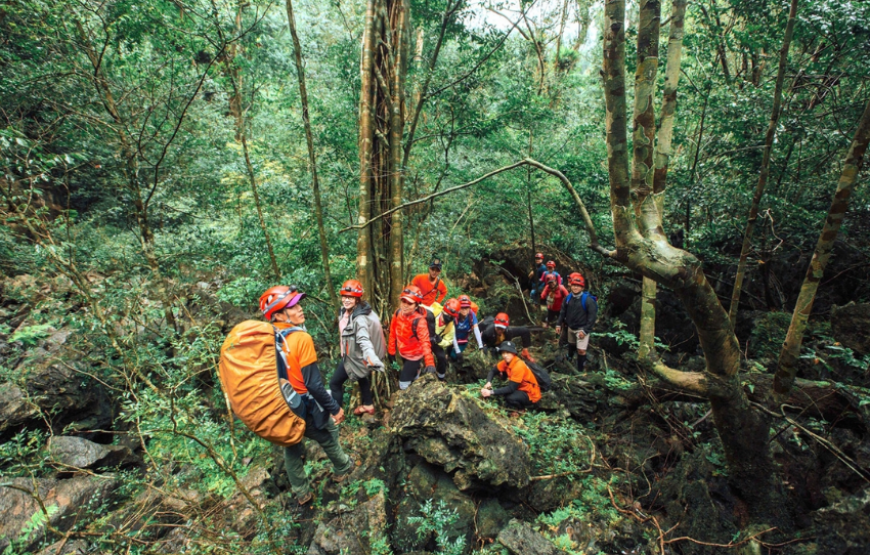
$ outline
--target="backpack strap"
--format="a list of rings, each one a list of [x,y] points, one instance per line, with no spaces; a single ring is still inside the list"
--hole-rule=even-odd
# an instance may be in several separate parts
[[[287,356],[289,353],[289,346],[286,339],[289,335],[298,331],[305,331],[301,328],[296,326],[281,330],[274,326],[273,327],[275,334],[275,340],[277,367],[278,377],[289,381],[288,371],[289,363]],[[287,350],[281,348],[282,343]]]
[[[589,293],[585,291],[581,294],[581,302],[584,312],[588,312],[587,307],[587,299],[589,295]]]

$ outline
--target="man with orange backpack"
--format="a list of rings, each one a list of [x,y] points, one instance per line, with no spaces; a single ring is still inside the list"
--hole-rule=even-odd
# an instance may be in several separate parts
[[[260,298],[260,310],[276,329],[283,342],[285,355],[279,358],[278,367],[279,381],[287,399],[289,387],[304,399],[305,427],[304,436],[318,442],[333,464],[335,471],[334,481],[341,482],[354,469],[354,462],[342,449],[339,443],[337,424],[341,423],[345,416],[342,409],[325,388],[317,362],[317,358],[312,337],[304,330],[305,316],[300,301],[306,296],[294,287],[278,286],[268,289]],[[313,500],[304,466],[305,449],[303,441],[284,447],[285,466],[292,490],[301,506]]]
[[[400,307],[395,313],[391,321],[388,348],[390,362],[394,364],[397,353],[403,360],[399,378],[399,387],[403,390],[408,388],[412,382],[419,377],[422,370],[432,373],[436,371],[430,338],[427,314],[432,314],[421,306],[423,296],[419,288],[414,285],[408,285],[403,290],[400,297]]]

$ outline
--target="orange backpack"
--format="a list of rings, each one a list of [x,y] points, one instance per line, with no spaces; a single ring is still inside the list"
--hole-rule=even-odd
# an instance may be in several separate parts
[[[233,411],[252,432],[271,442],[284,447],[300,443],[305,431],[305,420],[292,411],[290,406],[304,405],[301,398],[289,384],[285,385],[286,399],[279,384],[279,373],[289,366],[291,371],[300,372],[298,360],[288,349],[284,336],[268,322],[249,320],[239,324],[232,329],[222,346],[219,366],[220,380],[226,397]],[[287,363],[279,365],[277,341],[281,341],[282,361]]]

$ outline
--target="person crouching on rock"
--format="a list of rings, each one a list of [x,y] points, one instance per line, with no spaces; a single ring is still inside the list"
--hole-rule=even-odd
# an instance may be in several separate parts
[[[359,383],[361,403],[354,411],[354,415],[375,414],[369,375],[374,370],[383,371],[382,360],[386,353],[384,334],[379,318],[370,305],[362,299],[364,291],[361,283],[356,280],[348,280],[343,285],[340,291],[342,306],[339,313],[339,327],[341,359],[330,381],[330,391],[333,399],[341,406],[343,402],[343,386],[346,381],[355,381]]]
[[[541,391],[537,380],[531,370],[519,356],[515,345],[510,341],[503,341],[499,348],[503,360],[490,370],[486,383],[481,392],[482,397],[488,398],[493,395],[504,396],[506,405],[511,408],[520,410],[535,406],[541,398]],[[493,390],[491,381],[497,372],[509,381],[506,386]]]
[[[509,316],[505,313],[498,313],[491,324],[486,327],[482,333],[482,339],[484,346],[488,348],[490,352],[498,350],[504,341],[509,341],[518,337],[522,340],[523,348],[521,352],[522,356],[532,362],[536,362],[529,353],[528,348],[531,344],[531,334],[529,328],[522,326],[510,326],[510,321]]]
[[[334,466],[334,481],[341,482],[354,469],[354,462],[342,449],[339,443],[338,426],[345,418],[343,410],[326,389],[318,365],[313,340],[304,328],[305,316],[300,301],[306,296],[294,287],[278,286],[266,291],[260,298],[260,308],[265,317],[283,336],[289,351],[298,360],[298,365],[290,364],[287,368],[287,380],[280,379],[282,389],[288,382],[298,394],[311,400],[306,402],[306,426],[304,437],[315,440],[322,447]],[[300,505],[308,504],[313,498],[304,466],[305,449],[303,440],[296,444],[284,448],[285,467],[292,490]]]
[[[390,362],[394,364],[396,355],[400,355],[403,360],[399,378],[399,386],[402,390],[407,389],[414,380],[418,378],[422,369],[433,374],[436,369],[430,341],[429,327],[427,320],[428,311],[420,306],[424,297],[419,288],[413,285],[408,285],[403,290],[400,297],[400,308],[395,313],[391,322],[388,349]]]

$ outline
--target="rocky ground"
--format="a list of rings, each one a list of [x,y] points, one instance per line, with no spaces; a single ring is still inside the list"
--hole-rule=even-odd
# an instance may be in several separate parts
[[[870,396],[867,371],[851,363],[867,351],[867,304],[837,308],[847,325],[820,334],[809,343],[819,356],[803,360],[801,387],[774,421],[774,449],[794,520],[790,530],[748,525],[745,507],[733,495],[707,404],[666,387],[639,372],[630,355],[636,288],[632,282],[616,283],[601,304],[607,308],[587,372],[579,375],[557,350],[553,331],[536,331],[533,353],[555,381],[538,410],[512,415],[495,401],[481,399],[477,391],[491,362],[475,351],[451,371],[447,384],[425,376],[406,391],[389,395],[381,379],[376,417],[350,417],[341,428],[341,440],[358,464],[349,480],[336,484],[320,447],[308,442],[308,465],[318,501],[300,509],[289,494],[278,451],[228,421],[209,363],[173,385],[171,399],[142,385],[160,378],[159,372],[138,375],[131,360],[129,374],[112,382],[101,373],[100,346],[73,324],[41,328],[30,307],[15,300],[25,278],[5,284],[0,345],[0,515],[0,550],[4,553],[196,553],[200,552],[345,554],[468,553],[556,554],[701,553],[867,554],[870,550]],[[764,343],[777,341],[777,319],[765,312],[743,331],[756,355],[745,362],[746,391],[759,405],[781,410],[768,404],[770,354]],[[685,368],[702,367],[690,329],[670,307],[668,293],[661,295],[661,332],[674,347],[666,356]],[[246,314],[209,293],[210,284],[201,284],[190,307],[193,321],[215,322],[214,342]],[[467,279],[468,290],[510,297],[512,317],[521,322],[526,310],[509,281],[483,266]],[[118,318],[119,338],[149,337],[144,323]]]

